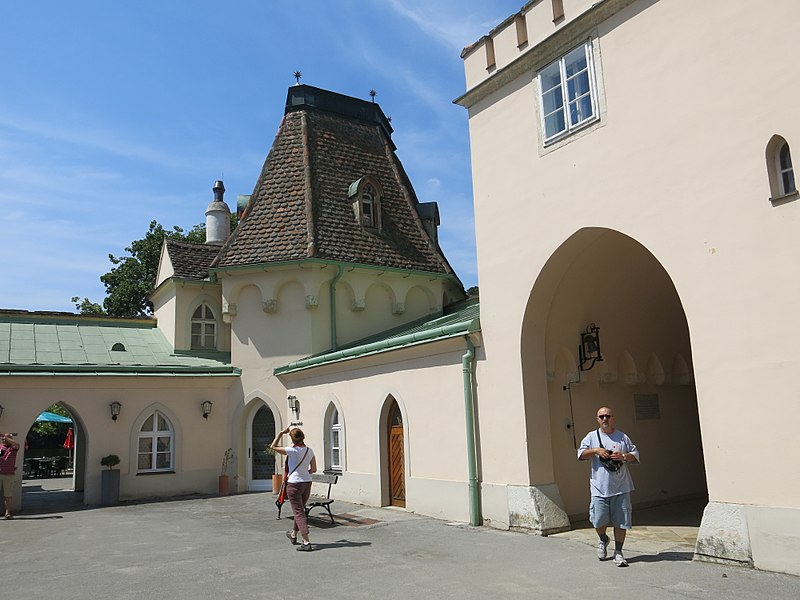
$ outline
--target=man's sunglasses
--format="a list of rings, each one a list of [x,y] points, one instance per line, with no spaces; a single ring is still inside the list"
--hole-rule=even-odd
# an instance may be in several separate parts
[[[609,419],[613,417],[613,415],[610,415],[604,414],[602,415],[598,415],[597,419]]]

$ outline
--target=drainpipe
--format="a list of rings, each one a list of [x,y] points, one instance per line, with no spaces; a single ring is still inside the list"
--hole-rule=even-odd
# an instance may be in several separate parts
[[[330,286],[331,334],[331,350],[333,351],[337,350],[337,332],[336,309],[336,284],[342,276],[344,272],[344,267],[340,264],[336,275],[332,280]]]
[[[462,366],[464,393],[467,443],[468,477],[469,500],[470,506],[470,525],[477,526],[482,524],[480,505],[480,492],[477,472],[475,419],[473,389],[472,365],[475,354],[475,348],[468,334],[465,338],[467,346],[467,351],[462,357]]]

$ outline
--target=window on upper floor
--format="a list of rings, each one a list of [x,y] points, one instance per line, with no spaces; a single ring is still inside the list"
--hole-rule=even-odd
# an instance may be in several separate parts
[[[592,47],[591,41],[587,41],[541,70],[538,75],[540,104],[544,144],[560,138],[598,119],[599,113]]]
[[[214,350],[217,346],[217,322],[213,311],[209,305],[204,302],[194,311],[191,322],[191,349]]]
[[[344,470],[344,431],[339,412],[335,405],[331,404],[329,408],[326,423],[326,469],[340,472]]]
[[[353,199],[353,207],[357,221],[363,227],[373,229],[380,229],[381,225],[381,203],[382,191],[377,181],[370,177],[364,177],[352,183],[348,193],[349,197]]]
[[[790,149],[788,142],[781,136],[775,135],[770,141],[767,146],[766,157],[771,196],[773,200],[797,193]]]
[[[170,471],[174,471],[174,430],[169,420],[160,411],[155,411],[145,419],[138,435],[138,450],[137,473]]]

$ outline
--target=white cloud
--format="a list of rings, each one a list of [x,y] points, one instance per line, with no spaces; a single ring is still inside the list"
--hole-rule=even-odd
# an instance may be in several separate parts
[[[521,6],[522,0],[513,4],[516,7],[506,14],[500,14],[500,10],[492,2],[474,3],[467,3],[455,1],[441,1],[434,2],[419,0],[389,0],[389,6],[398,14],[411,21],[422,31],[433,39],[458,52],[476,41]]]

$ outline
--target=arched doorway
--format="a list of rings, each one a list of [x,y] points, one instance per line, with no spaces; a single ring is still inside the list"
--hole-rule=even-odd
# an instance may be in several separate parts
[[[83,507],[83,491],[85,475],[85,430],[74,412],[61,402],[49,406],[40,413],[23,438],[18,440],[22,446],[23,461],[22,492],[22,511],[27,514],[32,514],[67,511]]]
[[[587,464],[577,462],[576,446],[589,431],[597,427],[594,416],[599,406],[610,406],[617,417],[617,427],[627,433],[640,448],[643,466],[632,468],[636,489],[632,499],[637,506],[707,498],[707,492],[696,394],[692,372],[692,356],[688,322],[678,293],[669,274],[652,253],[633,238],[609,229],[589,228],[576,232],[555,251],[542,270],[533,287],[523,323],[521,344],[531,485],[556,483],[567,515],[574,521],[585,519],[589,498]],[[578,346],[581,334],[591,322],[599,326],[603,361],[584,371],[578,368]],[[693,457],[676,469],[675,453]]]
[[[276,456],[270,452],[266,451],[266,447],[274,440],[276,433],[275,418],[272,410],[266,404],[262,404],[253,414],[248,429],[248,444],[249,458],[247,467],[248,473],[248,489],[254,491],[272,491],[272,475],[276,473]]]
[[[393,400],[388,412],[387,427],[387,448],[389,492],[389,505],[401,507],[406,507],[405,480],[404,441],[404,428],[402,415],[397,402]]]

